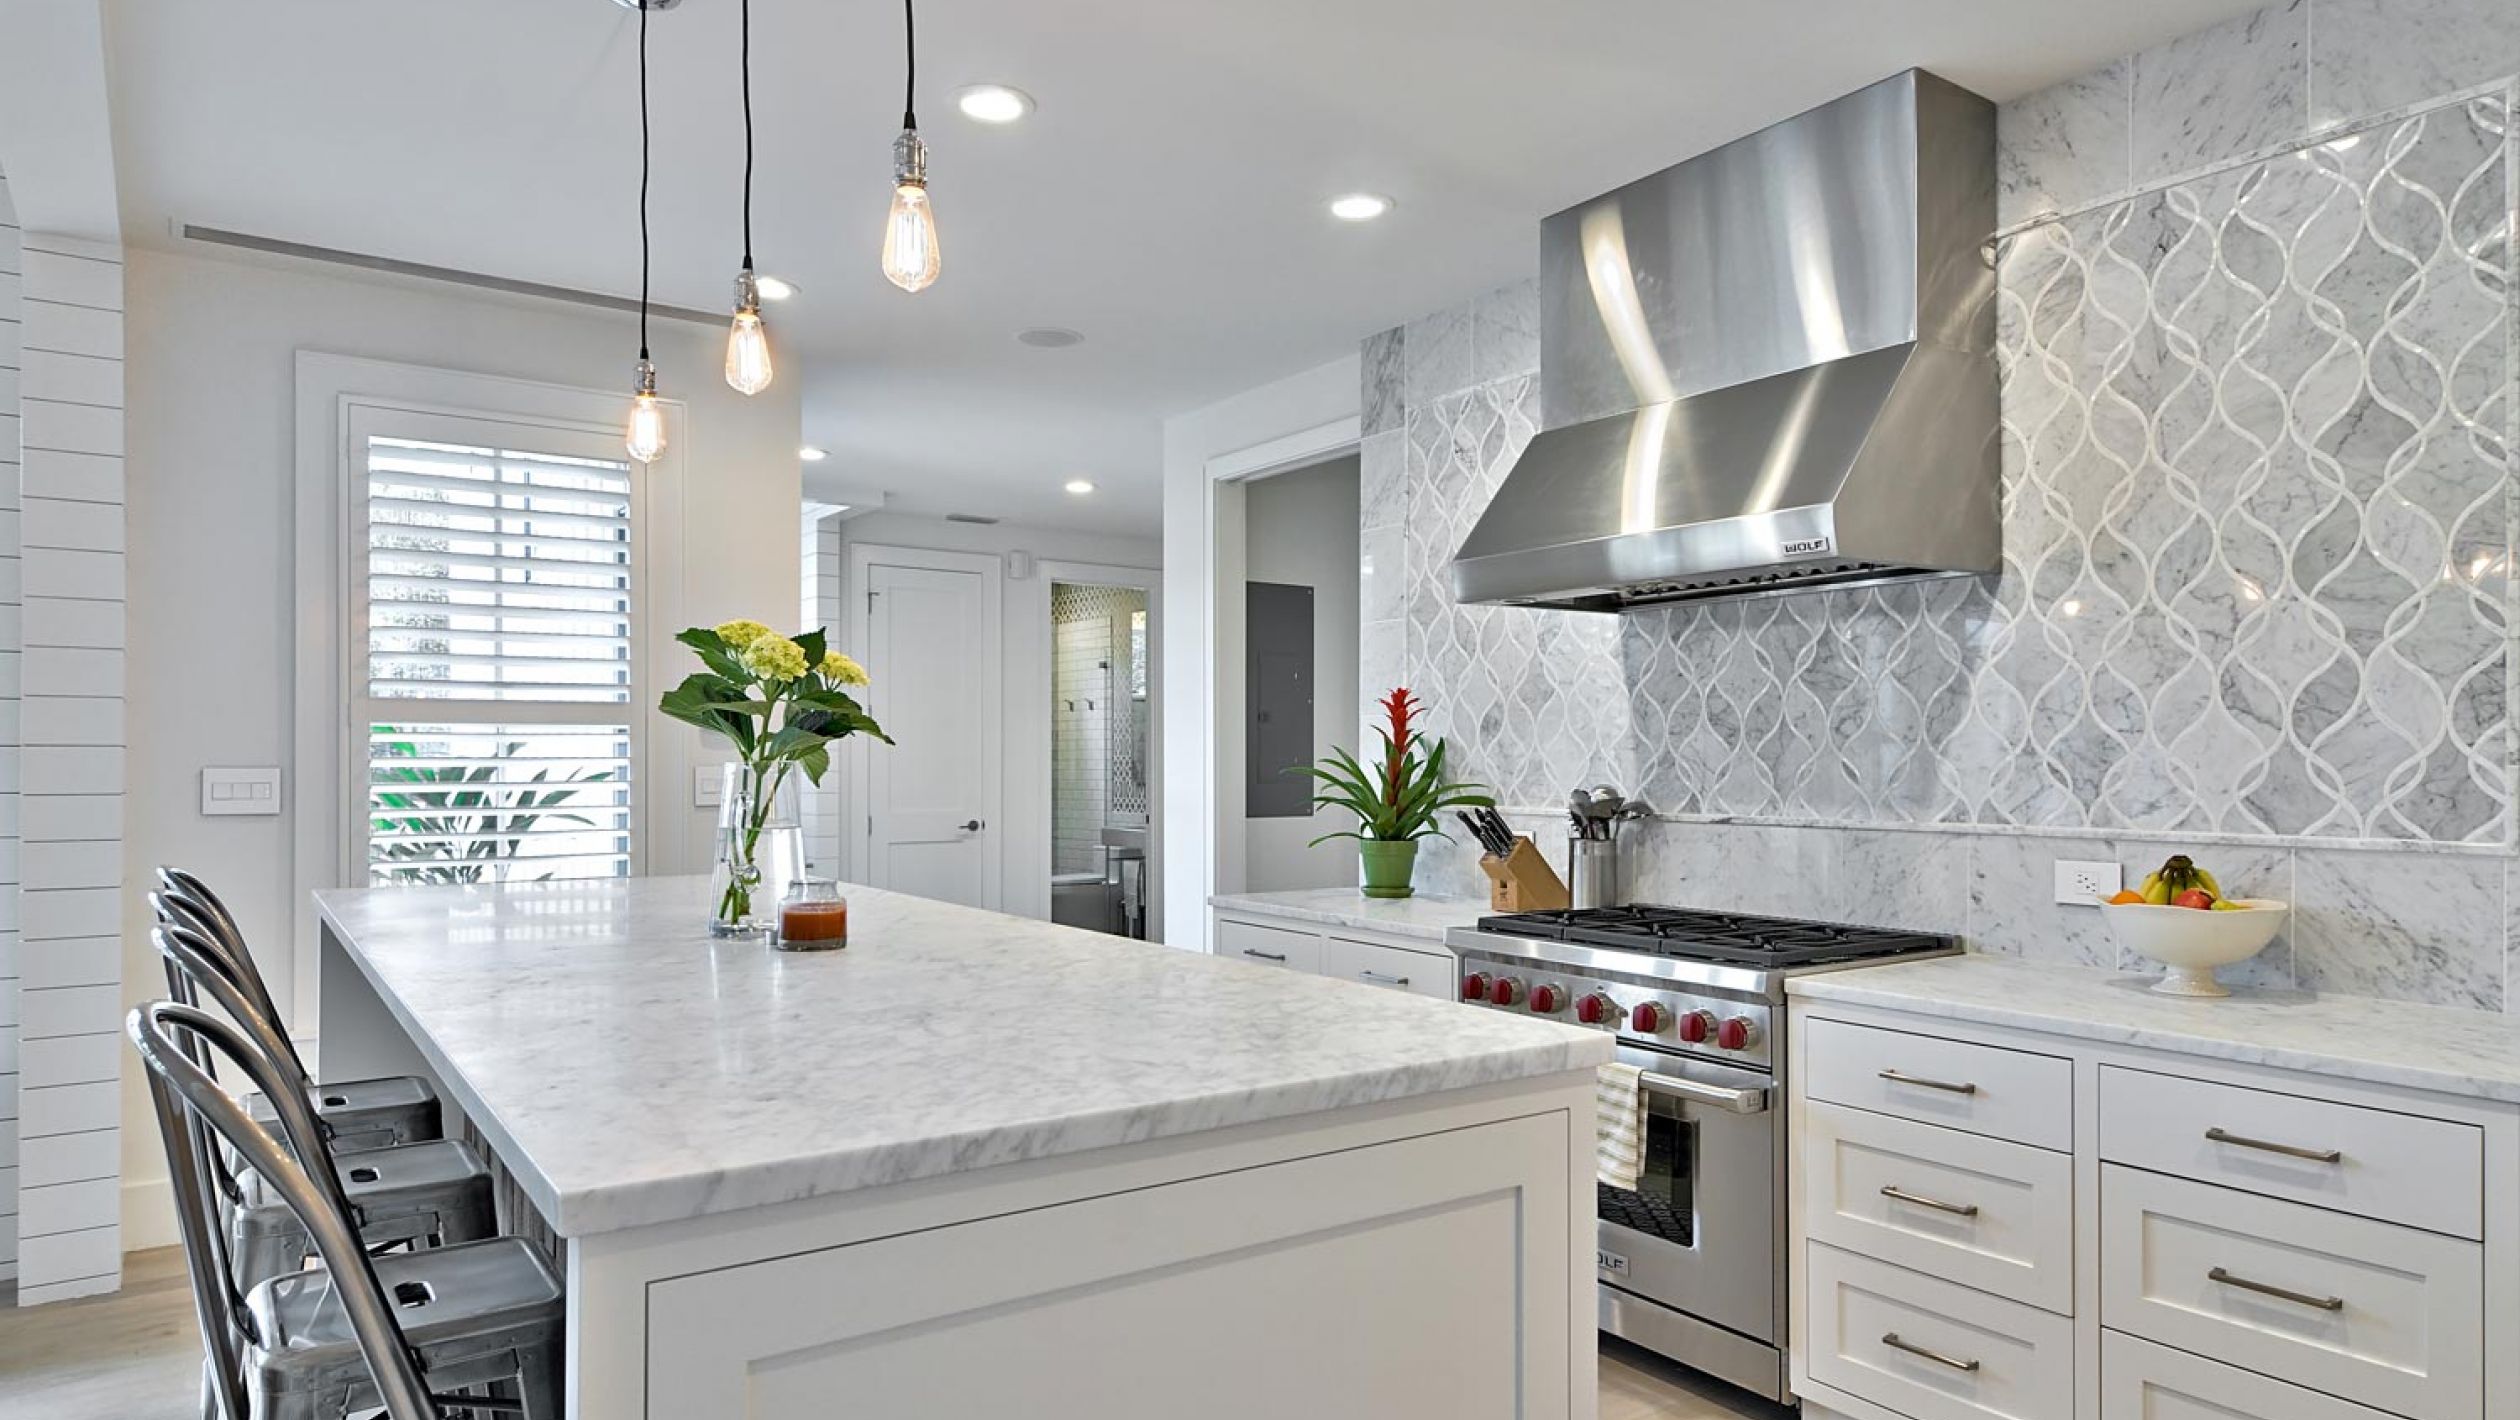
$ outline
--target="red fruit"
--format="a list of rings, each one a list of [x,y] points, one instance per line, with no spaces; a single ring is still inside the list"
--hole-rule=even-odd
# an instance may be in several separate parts
[[[2202,888],[2192,888],[2174,897],[2172,904],[2179,907],[2204,910],[2212,908],[2214,898]]]

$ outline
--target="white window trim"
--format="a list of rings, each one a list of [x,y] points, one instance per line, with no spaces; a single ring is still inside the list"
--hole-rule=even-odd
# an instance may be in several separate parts
[[[309,1041],[320,1034],[317,935],[308,893],[326,888],[364,884],[364,865],[349,865],[347,687],[350,625],[359,612],[345,581],[353,500],[345,495],[352,477],[365,478],[365,461],[351,440],[354,410],[370,406],[433,415],[595,431],[617,429],[626,409],[626,394],[300,350],[295,379],[295,623],[293,769],[285,792],[293,823],[288,909],[292,926],[292,1026]],[[659,626],[680,625],[680,526],[687,420],[683,403],[668,398],[666,455],[646,469],[644,519],[635,526],[638,563],[645,572],[634,652],[634,679],[643,689],[661,683]],[[676,736],[655,733],[654,704],[636,702],[625,708],[647,748],[645,789],[634,800],[641,844],[652,842],[662,811],[676,796],[655,789],[688,778],[689,768],[675,759]]]

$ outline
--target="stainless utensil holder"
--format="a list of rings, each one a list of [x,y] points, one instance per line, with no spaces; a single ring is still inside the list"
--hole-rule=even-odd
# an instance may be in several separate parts
[[[1571,906],[1578,909],[1620,905],[1619,846],[1615,838],[1585,839],[1570,838],[1568,848],[1569,871],[1567,875]]]

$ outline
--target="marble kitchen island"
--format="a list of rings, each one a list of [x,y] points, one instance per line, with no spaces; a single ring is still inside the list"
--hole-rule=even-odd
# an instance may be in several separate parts
[[[416,1070],[436,1078],[558,1240],[570,1296],[569,1414],[579,1417],[1227,1417],[1592,1417],[1594,1400],[1592,1067],[1612,1053],[1602,1034],[855,887],[851,947],[796,956],[705,936],[702,879],[650,878],[506,887],[351,890],[321,894],[321,1073],[337,1078]]]

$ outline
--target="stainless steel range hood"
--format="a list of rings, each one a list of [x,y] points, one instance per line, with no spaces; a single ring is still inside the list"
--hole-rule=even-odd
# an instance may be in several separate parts
[[[1896,577],[1994,572],[1999,560],[1997,381],[1993,357],[1994,108],[1984,99],[1914,69],[1546,219],[1541,268],[1543,424],[1458,552],[1451,571],[1458,600],[1613,611],[1672,600],[1798,589]]]

